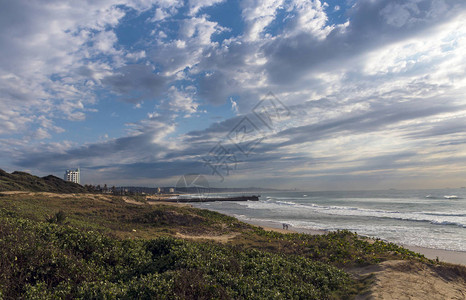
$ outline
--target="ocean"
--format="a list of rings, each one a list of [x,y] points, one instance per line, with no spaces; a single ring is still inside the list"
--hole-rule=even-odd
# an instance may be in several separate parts
[[[375,191],[291,192],[261,192],[261,197],[259,201],[236,202],[215,202],[195,203],[195,207],[203,208],[234,216],[243,221],[260,224],[264,223],[273,224],[280,227],[284,223],[288,224],[297,229],[307,229],[331,231],[340,229],[346,229],[365,236],[375,237],[402,245],[426,247],[436,249],[460,251],[466,251],[466,189],[445,189],[443,190],[402,190]]]

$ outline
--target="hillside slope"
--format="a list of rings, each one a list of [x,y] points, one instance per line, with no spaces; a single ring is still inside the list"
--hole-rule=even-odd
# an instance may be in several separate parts
[[[71,193],[79,193],[86,192],[86,189],[81,185],[74,183],[65,181],[53,175],[49,175],[41,178],[25,172],[16,171],[10,174],[1,169],[0,170],[0,191],[23,191],[46,192]]]

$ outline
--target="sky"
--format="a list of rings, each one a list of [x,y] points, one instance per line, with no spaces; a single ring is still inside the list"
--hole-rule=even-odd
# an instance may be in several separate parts
[[[22,170],[41,176],[52,174],[61,177],[66,169],[80,167],[82,183],[149,186],[174,186],[183,174],[203,174],[212,187],[259,187],[310,190],[403,189],[461,187],[466,185],[466,0],[347,0],[343,1],[295,0],[87,0],[0,0],[0,168],[7,171]]]

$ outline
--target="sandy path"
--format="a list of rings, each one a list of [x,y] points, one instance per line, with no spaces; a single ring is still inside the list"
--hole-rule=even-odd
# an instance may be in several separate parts
[[[8,195],[21,194],[27,194],[31,192],[28,191],[4,191],[0,192],[2,194]]]
[[[140,202],[136,201],[133,199],[129,198],[125,196],[123,196],[122,199],[123,199],[125,203],[136,205],[142,205],[146,204],[144,202]]]
[[[238,235],[240,234],[238,233],[234,233],[222,235],[189,235],[178,233],[177,232],[176,236],[185,239],[192,239],[196,240],[203,239],[211,240],[222,243],[226,243]]]
[[[147,203],[151,205],[166,205],[182,207],[194,207],[191,204],[187,203],[170,202],[160,201],[154,201],[148,200]]]

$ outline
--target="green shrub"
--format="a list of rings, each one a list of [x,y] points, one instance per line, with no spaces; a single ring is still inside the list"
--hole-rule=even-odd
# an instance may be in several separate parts
[[[0,290],[4,298],[11,299],[19,298],[38,299],[62,298],[105,299],[123,298],[172,299],[319,299],[348,296],[352,293],[350,288],[353,281],[346,273],[332,266],[295,255],[275,254],[257,250],[246,250],[236,247],[217,244],[192,242],[166,237],[149,240],[119,240],[94,231],[85,231],[69,226],[26,220],[0,214]]]
[[[375,264],[388,259],[413,259],[433,263],[433,261],[427,259],[422,255],[411,251],[395,244],[385,242],[380,240],[372,241],[363,238],[355,233],[345,230],[330,232],[324,235],[314,235],[294,233],[284,234],[278,232],[266,231],[261,229],[257,229],[249,235],[253,238],[262,237],[267,239],[269,243],[264,243],[272,253],[280,249],[286,252],[302,255],[319,261],[331,263],[338,266],[364,265]],[[261,248],[261,245],[255,245],[256,248]]]

